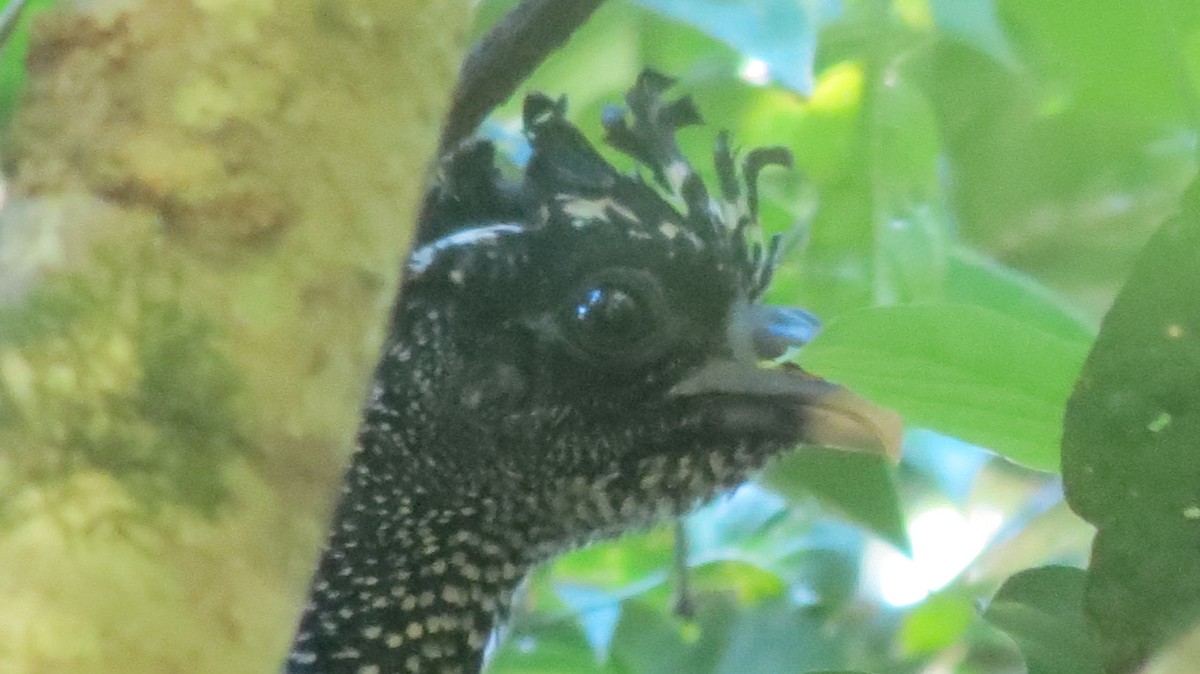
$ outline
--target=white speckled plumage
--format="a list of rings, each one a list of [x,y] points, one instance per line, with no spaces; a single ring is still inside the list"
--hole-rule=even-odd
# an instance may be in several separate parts
[[[661,99],[670,80],[647,72],[628,96],[633,119],[606,118],[610,144],[644,162],[667,191],[666,197],[639,178],[619,175],[564,118],[564,105],[536,94],[527,100],[525,123],[534,151],[522,185],[515,190],[496,179],[490,144],[469,143],[447,159],[421,219],[419,238],[367,404],[351,468],[285,669],[291,674],[478,672],[489,633],[507,611],[515,588],[531,567],[562,551],[672,515],[739,483],[772,456],[807,437],[803,406],[837,388],[799,373],[775,371],[765,396],[736,378],[728,391],[709,382],[680,394],[679,384],[712,364],[738,356],[748,379],[759,376],[754,355],[730,345],[731,333],[747,344],[754,327],[731,324],[748,316],[774,315],[747,311],[768,282],[776,251],[746,238],[757,217],[752,175],[740,189],[728,149],[717,148],[724,200],[718,209],[674,145],[674,128],[699,120],[688,102]]]

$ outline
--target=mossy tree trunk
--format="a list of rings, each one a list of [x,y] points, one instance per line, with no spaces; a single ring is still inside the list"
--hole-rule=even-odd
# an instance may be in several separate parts
[[[259,672],[276,670],[305,590],[378,346],[439,123],[460,56],[470,3],[456,0],[95,0],[39,15],[28,59],[29,86],[0,146],[7,179],[0,218],[0,668],[6,672]]]

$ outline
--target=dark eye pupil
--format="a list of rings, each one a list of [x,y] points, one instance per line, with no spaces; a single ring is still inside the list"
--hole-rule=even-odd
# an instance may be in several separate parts
[[[607,342],[630,341],[638,339],[650,326],[643,305],[631,293],[621,288],[600,286],[592,288],[585,292],[582,299],[575,307],[575,319],[591,338]]]

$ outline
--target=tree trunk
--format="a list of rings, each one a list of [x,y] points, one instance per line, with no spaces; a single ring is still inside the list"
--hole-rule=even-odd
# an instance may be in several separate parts
[[[470,2],[458,0],[91,0],[38,16],[28,57],[29,85],[0,148],[7,178],[0,220],[0,668],[5,672],[265,672],[277,669],[298,612],[383,330],[439,124],[459,60]]]

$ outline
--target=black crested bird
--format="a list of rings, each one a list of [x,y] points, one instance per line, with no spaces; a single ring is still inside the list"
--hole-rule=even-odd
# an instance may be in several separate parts
[[[427,200],[384,352],[377,368],[343,493],[285,669],[300,673],[478,672],[489,633],[507,611],[515,588],[531,567],[562,551],[679,513],[743,481],[773,456],[800,443],[892,452],[898,447],[899,423],[895,416],[795,367],[759,368],[761,362],[810,337],[815,326],[806,313],[756,303],[771,277],[778,246],[757,244],[756,174],[763,165],[789,159],[779,149],[749,152],[740,169],[723,139],[715,152],[721,195],[713,200],[675,145],[675,129],[700,121],[689,99],[664,100],[671,79],[647,70],[626,98],[632,116],[606,114],[607,141],[648,167],[661,191],[637,177],[619,174],[564,117],[564,103],[533,93],[525,101],[524,124],[533,152],[519,187],[499,180],[490,143],[474,140],[447,158]]]

